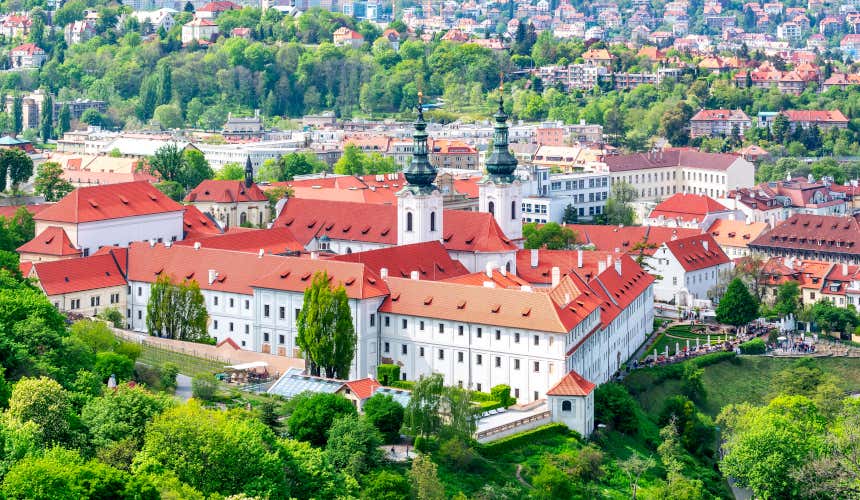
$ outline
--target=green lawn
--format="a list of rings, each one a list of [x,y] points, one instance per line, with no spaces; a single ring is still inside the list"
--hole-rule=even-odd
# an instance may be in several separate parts
[[[701,333],[696,332],[692,332],[689,325],[676,325],[659,334],[658,339],[648,351],[643,354],[643,360],[649,355],[653,354],[655,348],[660,355],[664,354],[668,345],[670,355],[674,355],[676,351],[676,346],[683,350],[686,346],[686,339],[690,339],[690,348],[694,349],[696,344],[695,342],[698,338],[700,346],[707,344],[709,332],[705,331]],[[725,337],[724,335],[720,336],[714,333],[710,333],[711,344],[715,345],[720,343]]]

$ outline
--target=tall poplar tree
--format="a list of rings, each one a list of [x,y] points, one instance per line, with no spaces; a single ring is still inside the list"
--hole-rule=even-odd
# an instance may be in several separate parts
[[[40,136],[43,143],[46,142],[53,137],[53,101],[50,95],[46,95],[41,107],[40,118]]]
[[[202,343],[211,343],[212,341],[207,332],[208,314],[205,307],[205,302],[197,282],[193,280],[175,284],[169,276],[161,275],[151,287],[149,301],[147,305],[147,329],[150,335],[179,340]]]
[[[315,273],[311,286],[305,290],[303,305],[297,320],[297,345],[304,352],[311,374],[316,375],[324,374],[331,378],[348,378],[350,368],[355,352],[355,346],[357,339],[354,328],[347,295],[344,287],[340,286],[333,290],[330,285],[331,278],[325,272]]]

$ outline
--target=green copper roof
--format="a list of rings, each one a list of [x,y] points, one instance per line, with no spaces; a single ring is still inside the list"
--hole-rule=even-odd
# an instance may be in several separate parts
[[[514,181],[514,172],[517,166],[517,160],[511,153],[509,149],[507,119],[508,117],[504,110],[503,103],[503,92],[500,91],[499,104],[498,112],[494,116],[495,120],[493,142],[493,150],[486,162],[487,178],[496,182],[504,182],[508,183]]]
[[[415,130],[413,134],[413,153],[411,162],[403,172],[408,184],[404,189],[416,194],[427,194],[436,189],[433,183],[437,175],[437,172],[434,166],[430,164],[428,157],[428,153],[426,125],[423,115],[423,108],[419,95],[418,115],[414,125]]]

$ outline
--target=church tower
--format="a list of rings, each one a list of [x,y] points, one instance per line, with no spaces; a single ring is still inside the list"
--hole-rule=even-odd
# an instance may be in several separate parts
[[[244,173],[244,184],[246,188],[250,188],[254,181],[253,182],[254,173],[251,160],[250,155],[246,158],[246,163]]]
[[[486,162],[487,173],[479,182],[479,211],[491,213],[506,236],[515,241],[522,240],[522,220],[521,216],[522,194],[522,185],[515,175],[517,160],[511,153],[509,149],[507,119],[508,117],[503,108],[503,87],[500,85],[499,107],[497,112],[494,116],[495,122],[493,140],[493,150]]]
[[[433,183],[438,173],[428,160],[426,123],[423,116],[422,96],[419,92],[418,115],[414,124],[413,143],[413,154],[411,162],[403,172],[408,184],[397,193],[397,241],[399,245],[442,240],[443,206],[442,194]]]

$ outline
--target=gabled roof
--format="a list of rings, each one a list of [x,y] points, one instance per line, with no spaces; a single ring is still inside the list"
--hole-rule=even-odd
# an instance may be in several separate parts
[[[750,121],[750,118],[741,110],[715,109],[702,109],[691,118],[691,121]]]
[[[345,382],[344,385],[357,397],[361,400],[369,399],[374,393],[376,389],[383,386],[379,382],[372,378],[367,378]]]
[[[807,122],[830,123],[848,123],[848,118],[839,110],[834,110],[830,111],[824,110],[786,110],[782,112],[790,122]]]
[[[222,234],[222,231],[216,222],[192,205],[186,205],[184,208],[183,224],[184,238],[193,240]]]
[[[168,247],[162,244],[134,243],[129,247],[129,281],[154,282],[164,273],[179,281],[187,279],[197,281],[201,289],[222,291],[250,295],[254,287],[288,291],[303,292],[310,284],[315,273],[321,271],[327,271],[334,285],[343,284],[349,298],[366,298],[384,295],[387,290],[380,277],[361,264],[278,256],[205,248],[172,245]],[[210,284],[209,278],[210,269],[218,274]]]
[[[741,220],[716,219],[713,223],[707,230],[720,246],[745,247],[768,229],[768,224],[764,222],[757,222],[747,223]]]
[[[124,285],[126,284],[126,280],[112,255],[105,254],[73,259],[34,263],[35,272],[40,284],[46,295],[51,296]]]
[[[592,392],[596,387],[595,383],[590,382],[576,372],[571,371],[560,381],[552,388],[547,393],[548,396],[586,396]]]
[[[23,52],[29,55],[40,54],[45,54],[45,51],[41,48],[32,43],[28,43],[17,46],[10,51],[12,52]]]
[[[707,153],[685,148],[672,148],[654,153],[638,153],[625,155],[609,156],[605,157],[604,162],[611,172],[619,172],[655,168],[674,167],[678,166],[705,169],[719,171],[725,171],[738,160],[739,156],[731,154]]]
[[[241,8],[232,2],[228,1],[213,1],[197,9],[196,8],[197,12],[222,12],[230,10],[237,10]]]
[[[182,206],[169,198],[148,182],[131,182],[125,183],[77,188],[55,204],[35,215],[34,220],[59,222],[80,223],[172,212],[185,210]]]
[[[397,245],[397,207],[392,205],[371,204],[290,198],[272,227],[288,227],[302,244],[306,245],[315,237],[327,235],[332,239],[378,243],[388,245]],[[488,253],[514,251],[518,248],[501,230],[492,215],[488,213],[453,210],[443,210],[443,244],[448,251],[484,252]]]
[[[851,255],[860,254],[860,223],[853,217],[830,216],[806,214],[795,214],[771,230],[761,235],[750,243],[750,247],[772,247]]]
[[[586,243],[593,245],[596,249],[614,252],[616,248],[622,252],[638,254],[639,250],[633,249],[637,244],[644,241],[655,248],[644,248],[644,254],[649,255],[653,254],[657,246],[674,238],[680,238],[700,234],[699,229],[685,228],[674,228],[658,226],[617,226],[576,224],[578,225],[566,225],[578,234],[580,239]]]
[[[17,253],[28,253],[59,256],[81,255],[81,251],[74,246],[63,228],[53,226],[49,226],[34,238],[17,249]]]
[[[664,244],[680,263],[685,270],[689,272],[703,269],[730,262],[729,258],[719,246],[710,234],[703,234],[669,241]]]
[[[434,281],[449,279],[460,276],[467,275],[468,271],[463,264],[456,260],[452,259],[440,242],[436,241],[389,247],[380,249],[334,256],[331,260],[347,262],[362,263],[377,274],[381,274],[381,269],[388,269],[389,276],[409,278],[412,271],[418,271],[420,279]]]
[[[306,249],[297,241],[288,228],[284,227],[278,227],[269,229],[261,229],[193,238],[174,243],[180,246],[193,246],[199,243],[200,247],[235,251],[257,253],[261,250],[269,254],[281,254],[291,252],[302,252]]]
[[[380,308],[380,312],[482,324],[566,334],[589,315],[598,306],[585,303],[581,306],[577,301],[577,296],[571,296],[570,304],[560,304],[548,293],[497,288],[491,288],[443,282],[434,282],[390,277],[387,281],[390,292]]]
[[[705,195],[677,193],[671,196],[655,206],[648,218],[656,219],[661,216],[667,219],[679,219],[683,221],[691,221],[696,220],[700,222],[709,214],[724,212],[728,212],[730,210],[710,197]]]
[[[540,285],[549,285],[552,281],[552,268],[558,267],[561,277],[575,272],[588,281],[597,276],[600,264],[606,262],[607,258],[614,255],[612,251],[594,250],[554,250],[540,249],[536,250],[522,249],[517,252],[517,272],[518,276],[529,283]],[[537,266],[531,267],[533,252],[538,252]],[[578,267],[578,252],[582,252],[582,268]]]
[[[186,196],[184,201],[192,203],[197,202],[231,203],[246,202],[264,202],[269,200],[265,194],[256,184],[246,187],[244,181],[234,180],[204,180]]]
[[[24,208],[34,216],[53,205],[53,203],[44,203],[42,204],[14,205],[6,206],[0,206],[0,217],[4,217],[7,219],[12,219],[20,208]]]
[[[520,289],[524,286],[530,286],[530,283],[520,278],[514,274],[501,270],[493,269],[489,274],[485,271],[472,273],[446,279],[445,282],[463,284],[475,286],[487,286],[486,283],[492,283],[493,287],[513,289]]]

